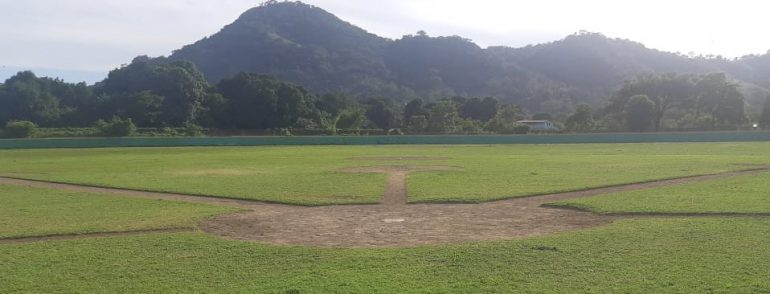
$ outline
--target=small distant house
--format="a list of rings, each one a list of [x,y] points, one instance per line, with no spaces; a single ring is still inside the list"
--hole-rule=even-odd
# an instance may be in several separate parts
[[[518,123],[527,125],[530,127],[530,131],[541,132],[552,132],[560,130],[550,121],[548,120],[521,120],[523,121],[518,121]]]

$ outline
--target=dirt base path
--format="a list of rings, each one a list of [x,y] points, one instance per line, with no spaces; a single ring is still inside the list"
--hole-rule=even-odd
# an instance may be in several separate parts
[[[447,166],[382,166],[378,167],[362,167],[342,169],[340,172],[347,173],[382,173],[388,176],[383,197],[380,203],[382,205],[393,206],[406,205],[408,202],[408,197],[406,181],[409,174],[416,172],[439,171],[452,171],[463,170],[459,167]]]
[[[365,167],[345,170],[344,172],[375,172],[388,174],[388,184],[381,205],[357,205],[304,207],[206,197],[100,188],[4,178],[0,178],[0,184],[8,184],[86,192],[107,193],[136,197],[196,202],[234,206],[246,209],[246,212],[222,216],[202,222],[199,226],[205,232],[231,239],[253,241],[272,244],[335,247],[395,247],[520,238],[589,228],[608,224],[621,217],[638,217],[633,215],[604,216],[575,210],[544,207],[543,203],[623,191],[647,189],[757,173],[768,172],[767,168],[652,182],[512,199],[478,204],[406,204],[406,180],[410,173],[432,170],[458,169],[454,167],[434,167]]]
[[[100,187],[44,181],[12,178],[0,176],[0,184],[11,185],[26,187],[52,189],[77,192],[101,194],[116,195],[130,197],[149,199],[158,199],[176,201],[221,205],[235,207],[241,207],[257,205],[263,203],[258,201],[230,199],[226,198],[212,197],[170,193],[158,192],[154,192],[117,188]]]
[[[171,233],[192,232],[197,230],[190,228],[170,228],[168,229],[153,229],[117,232],[101,232],[95,233],[73,234],[67,234],[43,236],[11,238],[0,238],[0,244],[18,244],[31,243],[45,241],[65,240],[82,239],[105,237],[136,236],[157,233]]]

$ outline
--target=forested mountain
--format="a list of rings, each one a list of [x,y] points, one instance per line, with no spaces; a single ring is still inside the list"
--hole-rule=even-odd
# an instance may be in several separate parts
[[[389,84],[389,73],[383,57],[387,48],[392,41],[369,33],[362,29],[354,26],[319,8],[295,2],[267,3],[243,13],[235,22],[224,27],[220,32],[174,52],[168,59],[173,60],[193,61],[213,84],[223,79],[232,77],[240,72],[251,72],[268,74],[282,80],[294,82],[317,92],[348,91],[365,94],[397,94],[398,89],[384,89],[395,85]]]
[[[433,37],[422,31],[393,40],[375,36],[319,8],[297,2],[270,1],[248,11],[218,33],[174,52],[171,56],[154,58],[139,56],[129,64],[113,70],[105,80],[94,85],[65,83],[61,80],[35,76],[33,72],[21,72],[0,84],[0,127],[6,126],[5,134],[19,134],[12,129],[27,129],[36,125],[44,127],[95,127],[105,134],[131,134],[132,127],[155,128],[167,133],[168,128],[184,128],[184,133],[197,134],[201,127],[229,130],[265,130],[283,134],[299,129],[335,134],[340,130],[354,131],[377,129],[390,132],[461,134],[528,132],[518,121],[525,119],[549,119],[571,132],[711,130],[770,127],[770,53],[730,60],[719,57],[693,57],[650,49],[630,40],[614,39],[596,33],[580,32],[554,42],[518,48],[500,47],[483,48],[460,36]]]
[[[644,73],[696,73],[726,72],[730,77],[744,82],[747,100],[752,108],[766,96],[764,92],[770,87],[770,55],[750,56],[735,60],[727,60],[720,57],[692,57],[650,49],[641,44],[627,40],[607,38],[601,34],[582,32],[554,42],[521,48],[496,47],[482,48],[462,37],[431,37],[423,31],[394,40],[379,37],[342,20],[320,8],[297,2],[281,2],[271,1],[246,12],[233,23],[223,28],[220,32],[174,52],[168,59],[192,61],[212,83],[244,71],[265,74],[301,85],[314,93],[343,92],[362,99],[379,96],[405,101],[415,98],[437,99],[454,96],[494,96],[502,101],[519,104],[533,112],[566,113],[580,103],[587,103],[598,108],[626,80]]]

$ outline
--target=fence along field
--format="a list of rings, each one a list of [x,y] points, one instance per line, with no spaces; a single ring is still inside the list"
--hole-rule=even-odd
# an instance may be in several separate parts
[[[197,224],[202,233],[150,233],[138,235],[87,235],[115,231],[114,227],[83,229],[78,240],[38,242],[0,241],[0,262],[10,267],[12,274],[0,277],[0,283],[18,291],[87,291],[128,289],[146,291],[153,289],[207,289],[212,277],[200,277],[201,272],[224,272],[222,289],[237,291],[373,291],[377,289],[468,291],[472,289],[502,290],[593,289],[597,291],[669,291],[723,289],[758,292],[769,287],[763,278],[769,273],[756,266],[770,261],[762,244],[767,244],[765,209],[761,205],[750,211],[743,208],[762,201],[756,192],[766,187],[769,143],[714,143],[710,144],[628,144],[452,146],[359,146],[307,147],[14,150],[0,151],[0,174],[6,177],[2,187],[18,195],[21,185],[52,198],[46,200],[7,201],[19,220],[35,215],[24,213],[43,201],[55,207],[82,209],[76,204],[53,201],[63,193],[91,193],[79,200],[128,197],[202,203],[202,211],[179,215],[165,227],[187,228],[203,216],[220,215]],[[702,202],[707,207],[721,207],[721,214],[754,212],[755,218],[715,217],[688,205],[672,211],[690,213],[672,219],[664,202],[697,197],[710,185],[746,188],[733,198],[715,191]],[[633,219],[637,203],[617,194],[656,195],[654,191],[674,191],[670,200],[660,195],[661,207],[646,207],[647,218]],[[616,212],[610,216],[541,206],[550,203],[578,203],[588,200],[587,209]],[[88,255],[110,268],[105,271],[78,260]],[[259,203],[251,200],[309,205],[364,203],[369,205],[305,206]],[[123,188],[216,196],[204,197],[130,191]],[[71,219],[70,228],[86,228],[91,219]],[[81,274],[98,278],[79,283],[66,283]],[[131,275],[132,283],[117,281],[112,276]],[[477,202],[511,198],[479,204],[443,204],[449,202]],[[724,268],[743,272],[742,276],[722,274]],[[131,208],[112,208],[125,213],[130,224]],[[51,267],[44,260],[70,260]],[[668,278],[648,280],[663,270]],[[701,258],[727,253],[731,258]],[[174,256],[195,256],[188,263]],[[99,190],[84,185],[118,187]],[[44,279],[54,281],[44,284],[30,282]],[[209,187],[228,186],[218,191]],[[105,205],[94,201],[92,208]],[[209,210],[223,205],[231,208]],[[554,236],[532,237],[560,232]],[[309,246],[284,247],[280,244]],[[240,262],[244,257],[255,262]]]

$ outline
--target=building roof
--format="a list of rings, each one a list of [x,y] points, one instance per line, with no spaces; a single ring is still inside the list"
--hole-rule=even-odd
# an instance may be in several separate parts
[[[518,121],[518,123],[548,123],[551,121],[547,120],[520,120],[522,121]]]

